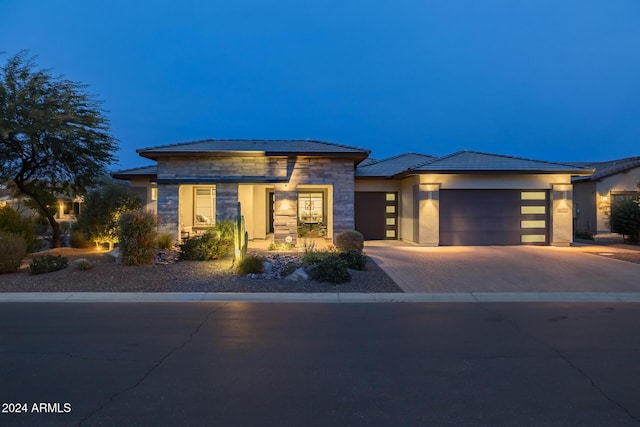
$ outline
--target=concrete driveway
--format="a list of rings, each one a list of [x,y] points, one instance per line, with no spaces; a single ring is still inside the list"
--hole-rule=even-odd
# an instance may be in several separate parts
[[[365,252],[406,292],[630,292],[640,292],[640,264],[608,258],[597,254],[630,250],[599,246],[567,247],[563,248],[534,246],[444,247],[419,247],[399,242],[367,242]]]

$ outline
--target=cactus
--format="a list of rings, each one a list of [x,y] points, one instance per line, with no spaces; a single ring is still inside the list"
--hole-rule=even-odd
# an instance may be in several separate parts
[[[234,244],[235,248],[234,257],[234,264],[237,265],[246,257],[248,242],[248,234],[245,229],[245,222],[244,218],[241,213],[241,204],[242,203],[238,202],[237,210],[237,214],[234,219]]]

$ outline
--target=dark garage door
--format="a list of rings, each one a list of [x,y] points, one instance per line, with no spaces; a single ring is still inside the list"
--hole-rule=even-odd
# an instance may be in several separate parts
[[[396,192],[355,192],[355,229],[363,234],[364,238],[369,240],[397,239],[398,229],[398,196]]]
[[[440,245],[495,245],[548,244],[548,193],[543,190],[440,190]]]

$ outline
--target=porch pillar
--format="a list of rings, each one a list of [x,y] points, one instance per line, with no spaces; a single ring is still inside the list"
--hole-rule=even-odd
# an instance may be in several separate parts
[[[553,246],[569,246],[573,241],[573,186],[570,184],[554,184],[551,193],[551,199],[550,203],[551,207],[550,219],[551,223],[550,238],[550,244]]]
[[[158,228],[160,233],[167,233],[173,235],[177,240],[179,237],[179,185],[168,184],[158,185],[157,210],[157,214],[160,222]]]
[[[419,220],[418,224],[419,230],[419,238],[418,243],[427,246],[439,246],[439,199],[440,183],[420,183],[418,192],[419,214]]]
[[[288,184],[277,184],[274,189],[274,196],[275,202],[273,227],[274,225],[274,239],[275,243],[288,243],[297,244],[297,189]],[[289,236],[290,242],[287,241]]]
[[[237,212],[238,192],[238,183],[225,183],[216,185],[216,221],[221,221],[227,219],[233,219]]]

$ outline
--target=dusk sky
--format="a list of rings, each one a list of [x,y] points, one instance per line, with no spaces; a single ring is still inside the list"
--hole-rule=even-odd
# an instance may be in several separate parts
[[[267,139],[315,139],[372,149],[376,159],[411,151],[438,156],[465,149],[554,161],[598,161],[640,155],[640,0],[504,0],[288,1],[227,0],[223,1],[174,1],[0,0],[0,51],[6,52],[1,61],[25,48],[38,57],[38,66],[89,85],[88,91],[102,99],[120,148],[114,170],[150,164],[135,153],[136,148],[210,138]]]

